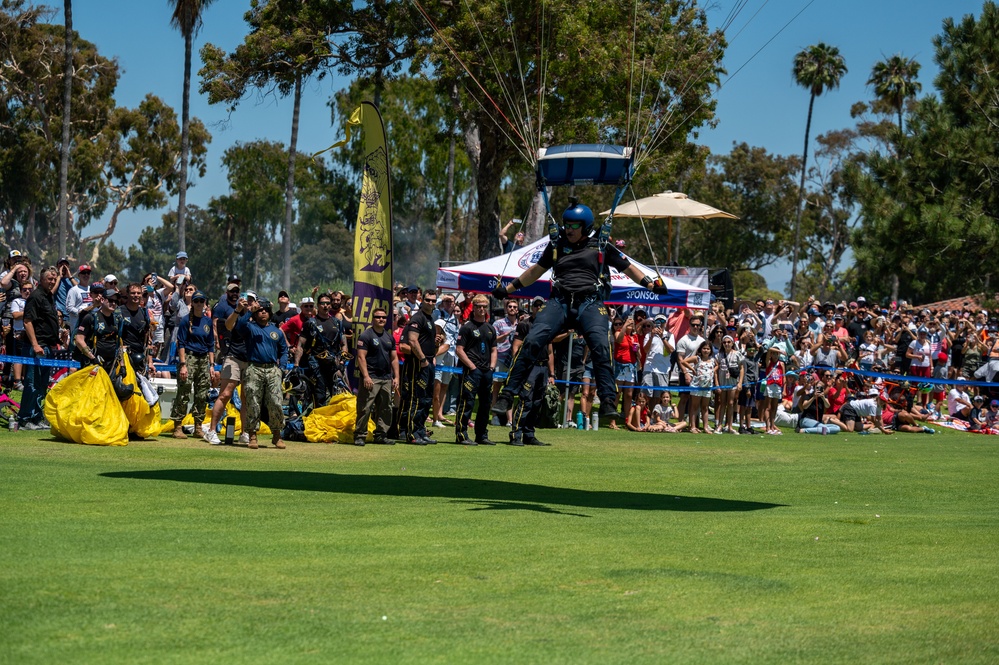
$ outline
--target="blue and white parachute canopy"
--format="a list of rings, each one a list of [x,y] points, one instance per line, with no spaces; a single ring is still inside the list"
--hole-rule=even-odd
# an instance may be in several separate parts
[[[446,289],[489,293],[497,286],[497,275],[502,275],[502,283],[507,284],[529,267],[537,263],[549,242],[549,238],[545,237],[512,253],[458,266],[440,267],[437,272],[436,286]],[[611,268],[611,294],[606,303],[618,305],[637,305],[699,309],[706,309],[710,302],[709,290],[692,286],[667,277],[661,277],[670,291],[665,295],[656,294],[634,282],[628,277]],[[512,297],[519,298],[550,297],[552,275],[550,269],[535,283],[516,292]],[[630,261],[649,277],[656,277],[656,271],[628,257]]]
[[[587,185],[610,185],[623,186],[630,182],[634,170],[633,163],[633,149],[629,147],[603,144],[580,144],[555,146],[539,149],[537,157],[538,186]]]

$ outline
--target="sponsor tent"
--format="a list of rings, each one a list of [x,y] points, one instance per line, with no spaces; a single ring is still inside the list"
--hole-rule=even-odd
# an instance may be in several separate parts
[[[462,265],[438,268],[436,284],[440,288],[486,293],[491,292],[496,286],[497,276],[502,275],[503,284],[508,283],[538,261],[550,241],[545,237],[512,253]],[[634,282],[630,278],[611,269],[611,294],[606,303],[618,305],[642,305],[650,307],[675,307],[695,309],[706,309],[710,302],[709,290],[692,286],[667,277],[662,277],[670,293],[663,295],[658,295]],[[550,289],[551,271],[546,271],[536,283],[517,291],[514,297],[531,298],[536,296],[549,297]],[[630,261],[650,277],[656,277],[656,271],[628,257]]]

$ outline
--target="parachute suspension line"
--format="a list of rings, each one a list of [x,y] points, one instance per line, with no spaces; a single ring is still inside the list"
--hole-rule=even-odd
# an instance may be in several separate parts
[[[545,7],[546,5],[543,0],[538,5],[539,8],[536,21],[539,25],[538,32],[538,61],[537,70],[538,82],[537,86],[538,106],[537,146],[542,146],[544,121],[544,91],[547,85],[547,62],[544,58],[545,48],[545,28],[546,20]]]
[[[640,101],[635,122],[636,146],[640,147],[643,141],[648,138],[656,121],[654,113],[650,113],[649,121],[644,131],[642,129],[641,111],[644,106],[647,84],[651,82],[651,77],[646,78],[645,62],[643,58],[643,76],[640,91]],[[666,33],[667,19],[662,17],[651,56],[651,61],[655,62]],[[655,99],[650,108],[657,107],[663,93],[665,78],[670,74],[670,70],[666,70],[661,78],[657,79],[659,83]],[[682,43],[673,50],[677,53],[690,38],[689,33]],[[637,0],[636,1],[636,9],[635,26],[632,33],[637,32]],[[737,12],[739,7],[749,0],[740,0],[740,4],[732,12]],[[731,19],[729,18],[720,30],[722,34]],[[717,31],[714,40],[718,40],[720,35]],[[693,72],[688,77],[688,81],[693,79]]]
[[[514,21],[508,0],[504,0],[504,6],[506,9],[508,27],[520,81],[521,94],[523,99],[523,116],[519,113],[522,126],[524,130],[524,135],[528,137],[532,137],[533,122],[527,92],[527,87],[521,55],[517,42],[516,34],[514,30]],[[533,151],[536,153],[541,144],[531,146]],[[466,7],[469,0],[465,0]]]
[[[489,101],[514,132],[530,153],[531,149],[530,143],[525,139],[519,130],[503,111],[493,98],[484,88],[477,78],[472,73],[470,69],[458,55],[457,51],[446,38],[434,22],[425,8],[420,4],[419,0],[411,0],[415,6],[447,48],[455,59],[468,75],[473,80],[480,91]],[[533,164],[533,157],[528,160]],[[484,106],[480,101],[480,106]]]
[[[751,62],[802,14],[816,0],[808,0],[808,2],[775,33],[741,65],[724,81],[720,84],[715,92],[715,96],[720,91]],[[654,143],[658,145],[666,141],[685,122],[702,108],[706,102],[702,102],[667,133],[663,136],[655,136]],[[636,168],[645,158],[648,151],[644,151],[636,157]],[[665,130],[662,126],[656,133],[657,135]]]
[[[626,134],[625,139],[625,146],[630,146],[630,136],[632,109],[632,100],[636,45],[638,0],[635,0],[633,12],[633,25],[631,39],[631,58],[629,70],[628,85],[628,105],[625,129]]]
[[[652,260],[652,265],[654,266],[658,265],[658,263],[653,246],[650,239],[644,217],[639,209],[639,217]],[[629,186],[633,199],[637,201],[637,197],[633,188]]]
[[[659,140],[662,131],[667,127],[675,112],[675,106],[669,105],[669,112],[657,121],[654,114],[651,114],[645,130],[641,135],[643,139],[649,139],[647,149],[643,152],[651,152],[666,139]],[[715,31],[706,48],[699,51],[703,53],[709,53],[715,47],[747,5],[750,0],[739,0],[736,5],[732,7],[719,29]],[[693,68],[681,86],[677,96],[681,98],[685,95],[693,81],[703,75],[707,71],[708,66],[699,69]],[[657,79],[659,84],[657,94],[652,107],[658,106],[665,87],[665,80],[670,71],[666,71],[661,78]],[[666,20],[660,24],[660,31],[653,57],[656,53],[665,33]],[[638,163],[644,160],[642,155],[636,155],[636,168]],[[691,39],[689,35],[684,41]]]
[[[513,138],[508,132],[506,127],[496,119],[490,110],[465,86],[465,90],[470,93],[469,95],[484,114],[489,117],[504,136],[515,148],[520,155],[529,163],[533,164],[537,154],[530,152],[530,148],[526,148],[513,139]]]
[[[515,116],[521,130],[525,127],[524,123],[524,119],[520,112],[518,104],[514,103],[513,94],[506,84],[493,55],[487,44],[477,21],[467,0],[465,0],[464,5],[488,56],[496,80],[500,87],[504,99]],[[536,152],[536,150],[524,136],[522,132],[518,131],[518,135],[526,143],[527,147],[530,152]],[[519,61],[515,40],[513,44],[514,51]],[[523,81],[521,76],[521,83],[523,87]],[[511,37],[513,36],[511,27]]]

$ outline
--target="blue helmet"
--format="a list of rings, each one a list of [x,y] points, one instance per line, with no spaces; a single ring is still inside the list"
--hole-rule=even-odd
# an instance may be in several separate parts
[[[583,222],[584,232],[589,232],[592,228],[594,220],[593,214],[590,208],[580,203],[568,208],[563,212],[562,217],[563,223],[568,222]]]

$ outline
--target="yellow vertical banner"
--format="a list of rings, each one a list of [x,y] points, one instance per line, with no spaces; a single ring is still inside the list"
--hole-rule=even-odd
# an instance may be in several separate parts
[[[373,309],[385,308],[389,315],[388,326],[391,331],[393,294],[392,261],[393,248],[392,231],[392,213],[387,142],[383,121],[376,106],[369,102],[362,102],[348,120],[347,138],[337,145],[345,145],[350,138],[350,127],[360,127],[363,144],[363,171],[359,205],[355,231],[354,260],[353,316],[354,340],[371,324]]]

